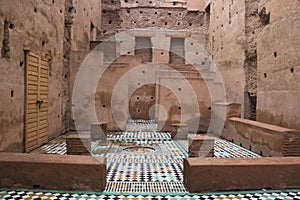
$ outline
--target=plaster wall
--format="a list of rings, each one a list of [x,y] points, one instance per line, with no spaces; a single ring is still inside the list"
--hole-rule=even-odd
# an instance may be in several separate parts
[[[300,60],[299,56],[300,48],[300,19],[299,15],[300,7],[299,2],[295,0],[290,0],[283,2],[275,0],[270,1],[260,1],[260,10],[264,7],[266,8],[266,13],[270,13],[270,22],[258,37],[258,95],[257,116],[257,120],[263,122],[294,129],[300,129],[299,115],[300,111],[299,101],[300,95]]]
[[[244,94],[246,82],[243,66],[244,66],[245,55],[244,50],[245,46],[245,1],[228,1],[214,0],[212,1],[207,1],[205,5],[210,5],[210,9],[207,10],[207,15],[210,15],[209,22],[208,50],[211,54],[214,62],[221,73],[225,85],[227,101],[232,102],[240,103],[244,105]]]
[[[65,6],[64,1],[53,1],[31,0],[25,2],[17,0],[5,0],[0,2],[0,48],[2,52],[0,60],[0,66],[1,70],[0,77],[0,88],[1,92],[0,101],[1,102],[0,127],[1,132],[0,137],[0,151],[23,152],[24,122],[25,89],[24,80],[25,75],[24,46],[30,48],[32,52],[44,56],[47,54],[52,56],[50,71],[49,82],[49,139],[53,138],[61,133],[64,129],[62,122],[62,99],[61,95],[62,91],[63,44],[64,26],[64,14]]]

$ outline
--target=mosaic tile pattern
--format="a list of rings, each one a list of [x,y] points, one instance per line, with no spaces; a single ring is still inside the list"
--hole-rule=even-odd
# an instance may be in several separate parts
[[[158,126],[156,122],[153,120],[134,120],[130,119],[132,120],[128,120],[126,127],[126,130],[129,131],[145,131],[150,130],[152,131],[157,130]]]
[[[300,200],[300,190],[292,191],[270,191],[252,192],[238,193],[224,194],[220,193],[204,194],[184,194],[162,195],[153,195],[133,194],[129,195],[119,194],[113,194],[97,193],[93,194],[83,193],[65,193],[51,192],[45,191],[37,192],[29,191],[23,190],[25,191],[0,191],[0,195],[1,199],[8,200],[26,200],[30,199],[41,200],[43,199],[48,200],[67,200],[65,199],[74,200],[111,200],[175,200],[179,199],[190,200],[212,200],[210,199],[229,200],[241,199],[248,200],[285,200],[289,199]]]
[[[225,141],[226,140],[217,139],[215,142],[215,157],[220,158],[256,158],[261,157],[261,156],[246,149],[235,144]]]
[[[183,168],[182,163],[107,163],[107,180],[108,182],[112,181],[123,182],[183,182]]]
[[[66,147],[66,143],[57,143],[55,144],[45,145],[41,147],[41,150],[46,152],[48,154],[54,154],[65,155],[66,153],[67,148]]]
[[[175,191],[179,193],[186,193],[188,192],[185,186],[182,182],[170,182],[166,183],[158,182],[151,182],[137,183],[131,182],[125,183],[113,182],[109,182],[106,186],[105,192],[110,191],[114,191],[120,193],[135,193],[138,191],[141,193],[172,193]]]
[[[110,134],[107,135],[108,140],[109,139],[116,140],[128,140],[126,141],[135,140],[154,140],[158,141],[165,140],[170,140],[171,138],[171,137],[170,133],[161,132],[147,131],[138,131],[134,132],[130,131],[125,131],[127,132],[114,132]]]
[[[114,132],[108,135],[107,141],[98,141],[92,142],[92,153],[96,156],[105,156],[107,159],[107,184],[105,192],[116,193],[154,193],[158,194],[165,193],[188,193],[183,183],[183,158],[187,157],[188,145],[188,140],[171,140],[170,133],[160,132],[156,131],[157,125],[154,121],[136,120],[130,120],[127,125],[128,130],[124,132]],[[220,158],[240,158],[259,157],[258,155],[227,141],[215,139],[215,157]],[[65,141],[60,140],[57,143],[53,142],[42,147],[40,152],[64,154],[66,149]],[[142,196],[139,198],[152,199],[175,199],[178,197]],[[187,199],[211,199],[211,196],[191,196],[184,197]],[[116,196],[111,199],[123,199],[130,198],[134,199],[134,197]],[[51,194],[52,196],[47,199],[60,199],[65,198],[58,195],[60,197],[54,196],[57,194]],[[110,196],[100,196],[96,198],[100,198],[110,199]],[[72,196],[69,198],[76,198]]]
[[[261,157],[261,156],[244,148],[230,142],[221,139],[217,139],[215,140],[214,151],[214,157],[219,158],[256,158]],[[176,140],[175,142],[180,149],[187,154],[188,150],[188,141],[186,140]]]
[[[175,156],[163,155],[121,155],[116,154],[118,155],[108,154],[110,155],[106,155],[107,161],[109,163],[182,163],[182,159]]]

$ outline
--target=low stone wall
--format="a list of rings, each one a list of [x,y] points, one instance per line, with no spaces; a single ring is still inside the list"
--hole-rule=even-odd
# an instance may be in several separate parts
[[[188,151],[189,157],[214,157],[214,143],[215,139],[212,137],[211,137],[204,135],[200,135],[198,136],[194,136],[189,138],[189,146]]]
[[[106,184],[106,161],[104,157],[99,157],[96,159],[91,156],[65,156],[59,155],[37,154],[2,153],[0,153],[0,188],[18,188],[41,189],[57,190],[84,191],[103,191]]]
[[[188,128],[186,124],[172,124],[171,127],[172,127],[171,134],[171,139],[179,140],[183,140],[188,138]]]
[[[248,149],[263,156],[300,156],[300,131],[294,130],[272,125],[254,121],[238,118],[229,118],[229,124],[227,130],[223,131],[222,136],[224,138]]]
[[[184,161],[184,182],[190,192],[211,192],[222,191],[245,190],[275,189],[296,189],[300,188],[300,157],[282,157],[280,158],[260,158],[238,159],[204,158],[186,158]]]
[[[90,128],[91,140],[106,140],[108,131],[107,130],[107,123],[101,123],[97,124],[91,124]]]
[[[67,150],[67,154],[70,155],[90,155],[91,146],[91,142],[90,135],[83,135],[75,134],[71,134],[66,137]]]

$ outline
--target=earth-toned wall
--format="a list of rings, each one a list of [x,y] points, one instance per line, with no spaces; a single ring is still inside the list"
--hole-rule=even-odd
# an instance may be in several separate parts
[[[0,98],[0,151],[24,152],[24,126],[25,84],[25,70],[24,47],[29,48],[32,52],[41,56],[52,56],[49,78],[49,112],[48,116],[49,122],[49,139],[56,137],[68,129],[68,127],[66,113],[70,113],[69,105],[70,99],[70,86],[69,82],[70,78],[70,56],[71,48],[75,51],[89,51],[89,44],[91,31],[90,28],[92,22],[95,27],[99,26],[101,18],[101,4],[100,0],[88,0],[84,2],[72,0],[55,0],[51,1],[35,0],[22,1],[10,0],[5,0],[0,2],[0,47],[1,51],[0,64],[0,89],[1,93]]]
[[[300,18],[299,14],[300,10],[300,6],[299,1],[295,0],[280,1],[278,0],[274,0],[270,1],[260,1],[259,6],[259,10],[265,9],[265,13],[269,16],[269,22],[258,37],[258,93],[257,116],[258,121],[300,130],[300,123],[299,119],[300,109],[300,102],[299,104],[300,95]]]

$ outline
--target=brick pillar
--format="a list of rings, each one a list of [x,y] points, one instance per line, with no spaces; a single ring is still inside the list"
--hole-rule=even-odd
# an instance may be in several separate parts
[[[101,123],[99,124],[91,124],[90,130],[91,136],[91,140],[106,140],[108,130],[107,132],[107,123]]]
[[[70,155],[90,155],[91,145],[91,140],[89,135],[85,135],[71,134],[66,137],[67,150],[67,154]]]
[[[188,151],[189,157],[214,157],[214,143],[215,139],[211,137],[203,135],[195,136],[189,138],[189,147]]]

